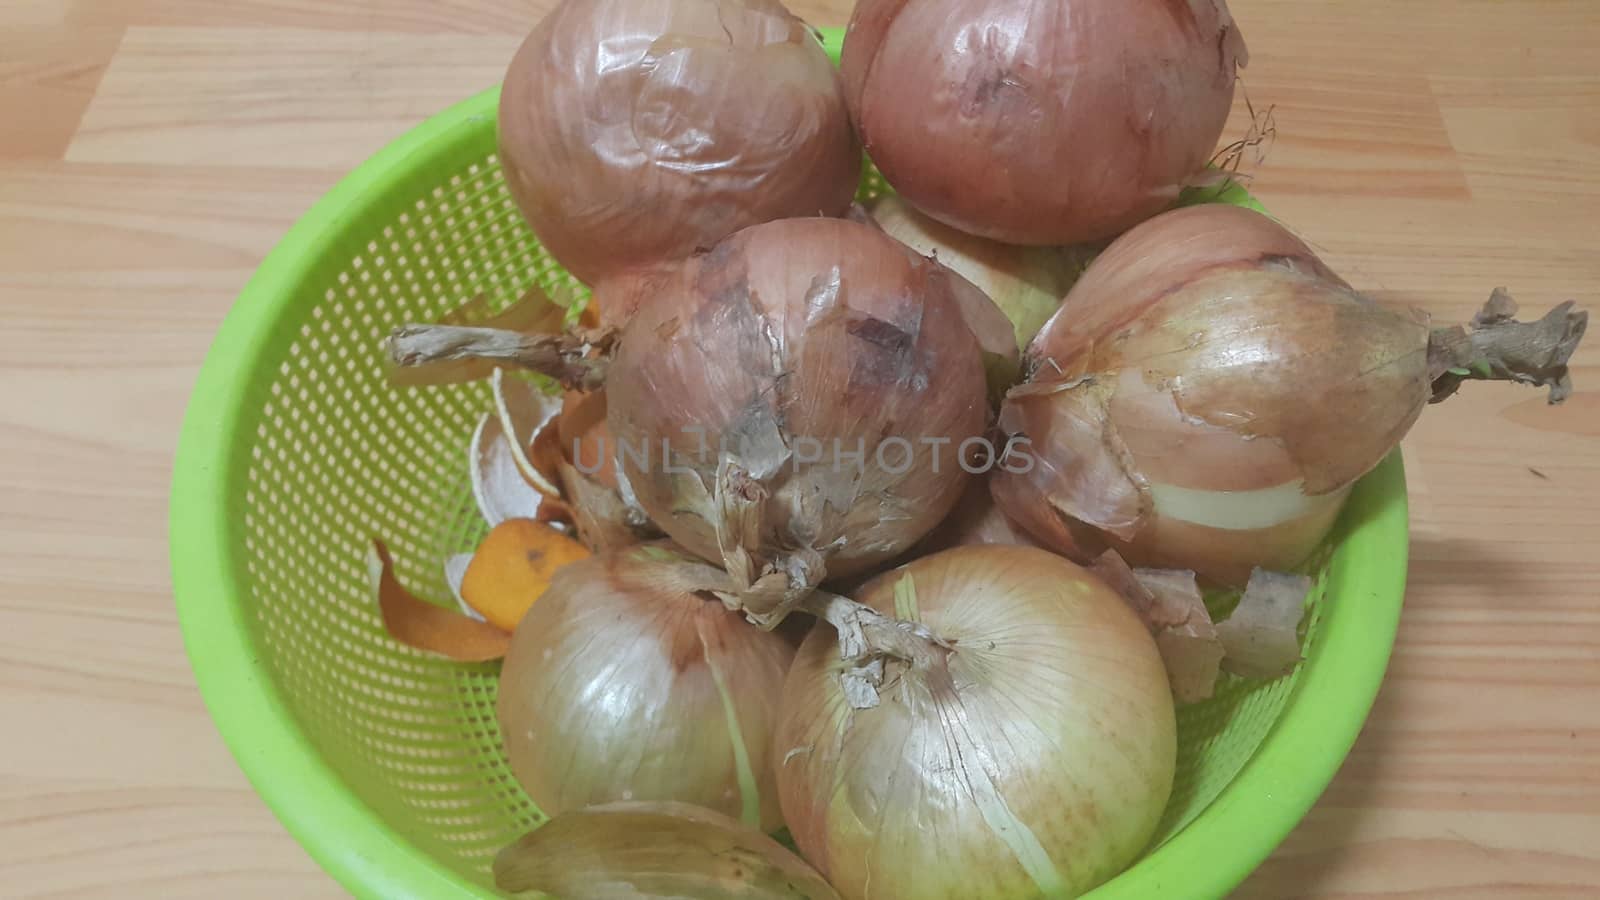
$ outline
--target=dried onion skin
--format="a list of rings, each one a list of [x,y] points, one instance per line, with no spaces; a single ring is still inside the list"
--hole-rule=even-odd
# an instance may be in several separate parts
[[[825,579],[860,573],[905,551],[943,519],[960,495],[968,477],[955,455],[965,440],[981,439],[989,416],[982,352],[963,316],[955,275],[870,227],[844,219],[790,219],[753,227],[652,281],[657,291],[625,327],[607,377],[608,428],[617,445],[616,460],[646,513],[679,545],[726,568],[748,591],[746,609],[773,624],[809,588]]]

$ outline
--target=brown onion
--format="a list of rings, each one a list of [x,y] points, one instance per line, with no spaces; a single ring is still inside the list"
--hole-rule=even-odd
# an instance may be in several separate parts
[[[745,590],[748,611],[770,625],[822,579],[863,571],[909,548],[945,516],[968,478],[956,455],[966,441],[980,440],[988,415],[980,349],[962,314],[954,275],[870,227],[839,219],[794,219],[753,227],[656,279],[656,293],[625,328],[607,375],[608,422],[622,471],[645,510],[677,544],[724,565]]]
[[[809,218],[777,221],[745,229],[704,254],[616,278],[596,292],[604,308],[629,310],[624,329],[579,330],[556,336],[457,326],[405,326],[389,337],[389,356],[403,366],[451,365],[461,359],[491,359],[540,371],[574,390],[604,386],[619,494],[631,493],[646,516],[682,547],[723,565],[733,578],[735,601],[764,627],[773,627],[824,579],[862,573],[908,549],[947,515],[972,472],[990,469],[1004,448],[989,442],[983,335],[1013,350],[1005,317],[971,283],[870,226],[846,219]]]
[[[1511,321],[1509,299],[1498,292],[1470,335],[1460,329],[1431,329],[1420,312],[1391,310],[1359,294],[1324,265],[1303,242],[1265,215],[1238,207],[1204,204],[1163,214],[1124,235],[1093,263],[1027,351],[1030,380],[1009,395],[1000,422],[1012,441],[1027,440],[1025,463],[997,472],[993,486],[1002,509],[1052,548],[1084,561],[1111,545],[1136,566],[1193,570],[1212,582],[1242,587],[1253,568],[1286,571],[1302,563],[1329,531],[1352,485],[1395,447],[1428,402],[1463,377],[1494,377],[1552,385],[1552,400],[1564,395],[1567,363],[1587,320],[1565,303],[1534,325]]]
[[[515,893],[534,891],[565,900],[838,900],[838,896],[807,863],[765,834],[710,810],[678,803],[616,803],[561,814],[500,852],[494,863],[495,881],[500,890]]]
[[[505,748],[513,773],[538,807],[549,815],[613,801],[676,801],[705,806],[767,829],[780,825],[770,761],[771,739],[782,682],[795,650],[781,636],[759,630],[701,591],[721,584],[722,572],[705,582],[696,575],[704,567],[657,543],[604,554],[563,567],[517,627],[501,675],[497,710]]]
[[[869,154],[892,186],[918,209],[963,231],[1014,244],[1072,244],[1110,237],[1171,205],[1187,182],[1201,173],[1215,148],[1231,106],[1236,69],[1245,63],[1244,43],[1223,0],[860,0],[843,47],[842,70],[850,110]]]
[[[1084,569],[1036,547],[957,547],[881,575],[858,594],[860,601],[886,615],[921,624],[936,639],[923,651],[885,660],[879,706],[855,709],[839,676],[854,663],[840,658],[834,628],[819,625],[806,639],[786,681],[775,751],[784,818],[802,852],[844,897],[1027,899],[1076,896],[1121,871],[1145,847],[1164,809],[1174,777],[1177,727],[1166,673],[1151,635],[1115,593]]]
[[[518,51],[507,72],[499,107],[500,157],[510,191],[547,250],[573,274],[591,284],[626,267],[689,255],[748,225],[790,216],[835,215],[844,212],[855,190],[861,161],[834,69],[813,33],[776,0],[564,0],[541,21]]]

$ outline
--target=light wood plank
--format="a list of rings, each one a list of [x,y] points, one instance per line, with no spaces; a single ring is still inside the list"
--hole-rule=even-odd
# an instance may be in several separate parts
[[[511,51],[550,0],[12,0],[0,5],[0,291],[7,351],[0,355],[0,768],[0,893],[7,896],[332,897],[344,895],[270,816],[221,745],[191,683],[171,603],[164,534],[170,458],[189,389],[215,328],[255,266],[297,216],[342,175],[412,125],[499,79]],[[1553,410],[1526,389],[1475,386],[1426,413],[1405,445],[1413,511],[1411,587],[1390,674],[1361,738],[1325,798],[1238,894],[1250,898],[1586,898],[1600,896],[1600,479],[1600,396],[1590,391]],[[1441,321],[1463,320],[1499,284],[1532,309],[1571,297],[1600,303],[1600,54],[1600,4],[1583,0],[1292,0],[1232,0],[1255,55],[1245,83],[1257,107],[1275,106],[1279,137],[1253,175],[1256,193],[1354,283],[1388,303],[1421,305]],[[811,0],[792,7],[816,24],[843,24],[851,0]],[[1580,386],[1600,393],[1600,342],[1590,341],[1574,370]]]
[[[0,31],[0,122],[8,123],[0,132],[0,159],[61,158],[122,36],[121,26],[14,25]]]
[[[232,0],[222,4],[207,0],[141,0],[133,4],[120,0],[71,0],[69,16],[75,22],[114,20],[127,24],[167,27],[308,28],[355,32],[394,32],[433,34],[444,31],[500,35],[526,33],[554,4],[554,0],[347,0],[333,4],[312,0]],[[794,13],[817,25],[844,25],[854,6],[853,0],[799,0],[786,4]],[[50,6],[62,6],[60,0],[36,0]]]
[[[246,167],[343,168],[371,153],[426,117],[496,83],[520,40],[514,35],[420,35],[277,29],[165,28],[131,27],[67,154],[69,161]]]

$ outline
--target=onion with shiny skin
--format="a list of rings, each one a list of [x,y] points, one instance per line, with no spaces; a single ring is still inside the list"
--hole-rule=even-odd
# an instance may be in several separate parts
[[[886,194],[871,201],[868,208],[872,220],[888,234],[923,255],[928,254],[972,283],[1002,311],[1012,326],[1013,336],[1019,349],[1025,347],[1059,306],[1061,301],[1092,256],[1090,248],[1027,247],[1011,245],[968,234],[922,214],[896,195]]]
[[[811,30],[776,0],[564,0],[536,26],[508,67],[499,106],[500,157],[510,192],[546,248],[569,271],[590,285],[629,267],[685,257],[744,227],[784,217],[842,214],[856,190],[861,160],[835,71]]]
[[[795,650],[782,637],[756,629],[717,600],[707,598],[694,572],[703,567],[656,543],[601,555],[563,567],[517,628],[501,674],[497,711],[507,756],[515,776],[542,811],[554,815],[593,804],[627,800],[689,802],[732,815],[753,826],[776,829],[780,822],[769,753],[782,682]]]
[[[1003,509],[1050,548],[1085,561],[1109,544],[1135,566],[1194,570],[1210,582],[1242,587],[1254,567],[1284,572],[1302,564],[1330,530],[1353,483],[1393,450],[1434,394],[1445,369],[1481,351],[1485,371],[1503,365],[1502,378],[1551,384],[1557,400],[1567,380],[1565,362],[1582,334],[1586,316],[1564,305],[1536,324],[1514,323],[1504,309],[1469,341],[1459,329],[1430,329],[1422,313],[1389,309],[1357,293],[1322,263],[1302,241],[1267,216],[1238,206],[1202,205],[1164,213],[1116,240],[1089,268],[1027,351],[1028,382],[1011,391],[1000,420],[1008,435],[1028,438],[1032,465],[1027,472],[999,471],[991,484]],[[1441,362],[1447,343],[1461,352]]]
[[[1211,159],[1231,106],[1237,68],[1246,61],[1243,40],[1222,0],[864,0],[856,5],[841,57],[846,98],[868,152],[889,183],[916,208],[962,231],[1014,244],[1074,244],[1111,237],[1170,205]]]
[[[819,626],[805,641],[787,679],[775,748],[784,817],[801,851],[846,898],[1025,898],[1074,896],[1108,879],[1133,861],[1150,837],[1164,809],[1174,777],[1177,729],[1166,673],[1149,632],[1109,587],[1069,561],[1035,548],[986,546],[948,550],[884,574],[857,594],[861,602],[886,614],[919,622],[942,641],[916,662],[889,660],[878,707],[854,710],[843,692],[834,629]]]

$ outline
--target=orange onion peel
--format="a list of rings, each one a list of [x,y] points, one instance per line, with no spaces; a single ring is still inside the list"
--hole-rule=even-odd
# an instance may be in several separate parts
[[[530,519],[509,519],[492,529],[475,550],[463,575],[459,592],[464,602],[483,616],[488,623],[508,632],[513,631],[529,609],[547,589],[556,572],[563,566],[590,557],[590,551],[584,544],[547,524]]]
[[[781,218],[841,214],[855,193],[861,160],[836,72],[812,30],[776,0],[564,0],[544,17],[519,49],[506,72],[499,105],[499,151],[508,189],[542,243],[569,272],[591,285],[638,266],[688,257],[744,227]],[[602,314],[615,317],[618,310],[602,304]]]
[[[387,630],[399,643],[458,659],[477,660],[503,657],[509,634],[543,592],[557,568],[601,550],[659,536],[639,511],[623,503],[614,491],[577,473],[562,455],[559,424],[567,404],[530,383],[509,376],[497,365],[474,375],[492,381],[495,409],[481,418],[468,445],[468,464],[474,501],[491,531],[472,553],[451,554],[443,562],[443,578],[457,604],[459,616],[409,594],[391,574],[384,577],[382,556],[369,561]],[[462,359],[441,365],[451,378],[463,376]]]
[[[602,419],[593,421],[596,407],[602,417],[606,408],[604,391],[572,392],[558,398],[496,370],[492,378],[498,415],[487,420],[474,438],[474,489],[486,520],[493,525],[511,508],[534,511],[518,514],[552,523],[563,530],[575,530],[586,547],[599,551],[660,537],[660,532],[639,505],[626,478],[616,469]],[[563,436],[574,429],[585,429],[569,446]],[[585,460],[582,443],[592,438],[591,457]]]
[[[1194,570],[1208,582],[1241,587],[1255,567],[1284,572],[1299,567],[1328,533],[1352,485],[1395,447],[1433,396],[1464,377],[1494,377],[1549,385],[1554,403],[1571,384],[1565,365],[1584,330],[1586,315],[1565,304],[1537,323],[1516,323],[1503,302],[1481,316],[1475,330],[1430,329],[1423,313],[1389,309],[1359,294],[1324,265],[1303,242],[1267,216],[1235,206],[1201,205],[1164,213],[1119,238],[1092,264],[1027,351],[1028,380],[1009,394],[999,422],[1011,440],[1026,439],[1030,467],[1002,467],[992,484],[1000,506],[1048,547],[1083,561],[1111,546],[1135,566]]]
[[[371,590],[377,601],[385,628],[396,641],[407,646],[465,662],[481,662],[502,658],[511,644],[511,635],[506,631],[456,611],[433,605],[417,597],[404,587],[394,572],[393,560],[386,546],[380,540],[374,540],[368,554],[367,565]]]

